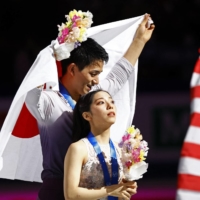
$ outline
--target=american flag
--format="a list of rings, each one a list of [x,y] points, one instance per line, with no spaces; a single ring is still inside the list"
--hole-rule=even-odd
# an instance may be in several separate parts
[[[190,84],[190,93],[191,109],[190,124],[182,147],[181,154],[178,171],[178,187],[176,196],[176,200],[200,200],[200,56],[195,65]]]

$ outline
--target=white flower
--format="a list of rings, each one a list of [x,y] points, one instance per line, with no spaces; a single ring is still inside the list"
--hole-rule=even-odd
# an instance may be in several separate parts
[[[93,15],[91,12],[87,11],[88,12],[83,12],[83,15],[91,19],[92,21]]]
[[[148,148],[148,143],[144,140],[142,141],[141,141],[140,145],[143,150],[144,148],[144,151],[146,151],[150,148]]]
[[[122,152],[127,152],[127,149],[126,144],[129,142],[127,142],[123,144],[122,148]]]
[[[70,16],[69,15],[65,15],[65,18],[68,20],[66,21],[71,21]]]
[[[136,134],[140,134],[140,130],[138,128],[134,129],[136,130]]]
[[[78,37],[79,39],[80,33],[80,29],[77,27],[75,27],[71,30],[73,30],[73,37],[77,39]]]
[[[56,25],[58,26],[59,33],[60,32],[65,28],[65,24],[63,22],[60,27],[60,25]]]
[[[130,137],[129,141],[131,144],[131,146],[135,146],[135,145],[137,142],[135,139],[131,138]]]
[[[87,39],[87,34],[86,33],[82,35],[82,41],[86,41]]]
[[[145,151],[144,154],[145,158],[147,156],[148,152],[149,151]]]

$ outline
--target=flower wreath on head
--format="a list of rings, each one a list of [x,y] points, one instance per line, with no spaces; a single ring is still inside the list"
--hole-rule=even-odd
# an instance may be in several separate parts
[[[92,26],[90,25],[94,22],[92,20],[93,16],[92,13],[88,11],[86,12],[78,11],[74,9],[74,10],[69,12],[69,15],[66,15],[67,22],[62,24],[58,26],[59,33],[57,39],[53,45],[56,58],[56,60],[60,61],[62,60],[70,57],[70,52],[75,48],[76,48],[82,44],[80,43],[87,40],[87,29]]]

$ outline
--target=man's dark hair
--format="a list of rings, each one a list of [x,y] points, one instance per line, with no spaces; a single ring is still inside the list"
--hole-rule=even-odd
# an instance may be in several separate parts
[[[96,61],[103,61],[106,63],[107,63],[109,56],[108,58],[108,54],[103,47],[96,42],[96,41],[91,38],[87,38],[87,40],[81,43],[81,45],[74,49],[70,54],[71,54],[69,58],[61,61],[62,69],[62,74],[64,75],[66,72],[67,66],[72,63],[75,63],[78,67],[80,71],[84,69],[87,66],[91,64]]]

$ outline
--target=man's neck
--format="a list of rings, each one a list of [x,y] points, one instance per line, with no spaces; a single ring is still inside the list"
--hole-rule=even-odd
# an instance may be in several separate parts
[[[71,82],[67,81],[64,81],[62,77],[59,81],[60,81],[60,82],[65,88],[68,92],[72,99],[76,102],[77,102],[80,97],[80,95],[75,94],[74,90],[72,86]]]

